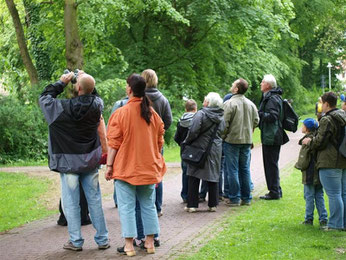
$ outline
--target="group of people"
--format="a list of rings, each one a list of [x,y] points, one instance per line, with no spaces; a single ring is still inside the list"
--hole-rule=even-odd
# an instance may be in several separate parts
[[[155,70],[144,70],[141,75],[133,74],[127,78],[126,98],[116,102],[106,129],[102,115],[103,103],[96,90],[94,78],[82,71],[78,72],[77,82],[74,86],[75,97],[70,99],[57,99],[74,76],[74,73],[63,74],[57,82],[48,85],[38,100],[49,127],[48,153],[50,170],[60,173],[61,183],[61,206],[68,225],[69,241],[62,248],[81,252],[84,241],[81,232],[81,209],[80,204],[81,190],[83,188],[92,224],[96,230],[94,239],[101,251],[110,247],[107,228],[102,207],[100,186],[98,180],[98,170],[101,163],[106,164],[105,180],[114,180],[115,192],[115,202],[118,209],[122,231],[125,242],[124,246],[117,248],[118,252],[131,256],[136,255],[135,246],[141,247],[149,254],[155,253],[155,246],[160,246],[158,237],[160,232],[158,217],[162,215],[162,179],[166,171],[166,167],[163,157],[164,134],[172,122],[171,108],[168,101],[157,88],[158,80]],[[243,79],[238,79],[231,85],[230,92],[223,100],[216,92],[211,92],[205,97],[202,109],[198,110],[195,100],[187,100],[185,107],[186,111],[179,121],[174,139],[180,145],[183,153],[185,147],[191,145],[208,151],[205,161],[201,167],[182,161],[182,186],[181,197],[187,204],[185,211],[196,212],[200,201],[200,181],[204,187],[204,193],[209,192],[208,211],[215,212],[220,198],[227,197],[226,203],[231,206],[250,205],[252,200],[251,191],[253,186],[250,174],[250,166],[253,131],[258,125],[261,131],[262,150],[266,181],[269,192],[259,198],[267,200],[282,199],[278,163],[281,145],[287,142],[288,138],[282,126],[283,114],[282,91],[277,85],[274,75],[265,75],[261,83],[262,98],[259,109],[245,96],[249,84]],[[316,136],[308,135],[301,143],[317,151],[317,169],[319,169],[321,181],[329,197],[333,197],[334,191],[330,178],[321,176],[337,175],[343,190],[341,203],[345,204],[346,167],[345,158],[331,155],[334,147],[319,130],[324,128],[328,138],[332,138],[337,130],[328,126],[325,118],[331,113],[337,113],[345,121],[345,114],[335,110],[334,101],[330,101],[331,93],[327,98],[321,97],[326,115],[321,119]],[[340,228],[332,219],[337,215],[333,211],[328,226],[332,228]],[[328,166],[319,161],[319,153],[326,153]],[[342,219],[341,228],[344,228],[345,213],[335,218]],[[331,194],[327,188],[330,183]]]

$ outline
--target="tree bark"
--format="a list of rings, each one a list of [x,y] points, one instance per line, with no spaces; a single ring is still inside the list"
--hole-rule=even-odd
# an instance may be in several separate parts
[[[79,33],[77,21],[77,4],[75,0],[65,0],[64,20],[65,36],[65,41],[66,47],[65,54],[67,65],[68,70],[83,69],[83,46],[79,36]]]
[[[22,25],[20,20],[19,15],[13,0],[6,0],[6,3],[12,18],[16,33],[16,36],[20,51],[21,57],[23,61],[23,63],[29,76],[31,85],[36,85],[38,82],[38,74],[36,69],[29,54],[26,42]]]

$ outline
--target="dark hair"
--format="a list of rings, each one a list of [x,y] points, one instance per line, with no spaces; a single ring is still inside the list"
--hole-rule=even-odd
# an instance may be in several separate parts
[[[151,109],[150,106],[150,101],[146,95],[145,94],[146,83],[144,78],[137,74],[131,74],[127,79],[127,83],[133,92],[134,97],[142,97],[141,108],[141,114],[142,118],[146,121],[149,126],[150,123],[150,119],[152,115]]]
[[[195,111],[193,110],[197,109],[197,104],[195,100],[191,99],[190,99],[186,101],[185,106],[186,111],[188,112]]]
[[[333,92],[327,92],[323,94],[321,98],[323,103],[327,102],[331,108],[335,108],[337,104],[337,97],[335,93]]]
[[[245,79],[241,78],[237,80],[236,86],[238,89],[237,95],[238,94],[245,94],[248,89],[248,83]]]

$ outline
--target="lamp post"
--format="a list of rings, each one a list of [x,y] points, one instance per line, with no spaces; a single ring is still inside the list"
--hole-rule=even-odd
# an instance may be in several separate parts
[[[327,66],[329,70],[329,91],[331,91],[331,70],[332,66],[330,62],[329,61]]]

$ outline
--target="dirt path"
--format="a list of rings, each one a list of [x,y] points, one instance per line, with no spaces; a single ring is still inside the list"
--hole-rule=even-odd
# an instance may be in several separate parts
[[[100,170],[100,185],[104,195],[103,206],[112,247],[104,251],[99,251],[93,240],[94,230],[92,226],[83,226],[82,231],[85,241],[82,252],[63,251],[62,246],[68,239],[67,228],[56,225],[57,215],[41,220],[30,223],[0,236],[0,245],[1,259],[112,259],[125,257],[116,253],[116,247],[124,245],[121,236],[120,224],[117,210],[112,199],[113,183],[104,181],[103,170]],[[155,255],[147,255],[141,250],[137,250],[137,256],[133,259],[145,258],[152,259],[173,258],[182,254],[196,250],[202,245],[204,240],[208,239],[216,233],[217,224],[221,222],[225,215],[233,214],[239,210],[226,206],[221,202],[216,213],[206,212],[207,206],[206,202],[200,205],[201,212],[190,214],[183,211],[185,204],[182,204],[180,196],[181,178],[179,164],[169,164],[168,172],[164,180],[164,199],[163,210],[164,214],[160,219],[161,234],[160,235],[161,245],[157,250]],[[47,167],[20,167],[18,168],[0,168],[0,171],[11,172],[25,172],[32,176],[43,176],[53,180],[55,184],[52,199],[47,201],[48,205],[56,206],[60,195],[59,175],[49,171]],[[252,151],[251,174],[255,186],[254,197],[265,191],[265,183],[262,159],[261,146],[257,146]],[[280,168],[290,165],[297,158],[299,150],[297,143],[302,134],[297,133],[290,135],[290,142],[282,147],[280,158]]]

